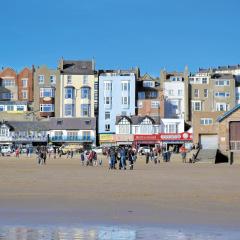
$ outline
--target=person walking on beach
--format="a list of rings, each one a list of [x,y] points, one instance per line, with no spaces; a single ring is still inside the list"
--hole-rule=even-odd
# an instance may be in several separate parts
[[[70,153],[71,158],[73,158],[74,153],[72,149]]]
[[[156,148],[154,151],[154,163],[157,164],[158,156],[158,152]]]
[[[110,147],[110,151],[111,165],[111,169],[115,169],[115,165],[116,157],[115,149],[112,147],[111,149]]]
[[[186,163],[186,151],[187,153],[185,146],[184,148],[184,144],[180,149],[180,151],[182,158],[182,162],[185,163]]]
[[[121,168],[125,170],[126,170],[126,151],[124,147],[123,146],[120,150],[120,156]]]
[[[18,147],[15,152],[17,158],[19,158],[20,151]]]
[[[84,151],[82,151],[80,155],[81,161],[82,166],[84,166],[84,159],[85,161]]]
[[[146,164],[150,163],[149,162],[150,155],[148,151],[146,154]]]

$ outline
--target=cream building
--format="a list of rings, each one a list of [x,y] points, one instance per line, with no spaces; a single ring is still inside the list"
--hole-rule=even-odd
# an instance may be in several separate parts
[[[85,118],[94,117],[94,92],[95,72],[94,61],[66,61],[62,59],[59,66],[60,74],[60,85],[58,90],[60,98],[60,107],[59,111],[60,117],[72,117]]]

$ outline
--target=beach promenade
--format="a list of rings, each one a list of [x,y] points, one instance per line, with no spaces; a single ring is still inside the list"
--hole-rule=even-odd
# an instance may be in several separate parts
[[[47,159],[47,165],[38,165],[34,157],[28,158],[24,156],[19,159],[12,157],[0,157],[0,224],[72,224],[105,223],[149,225],[166,224],[176,224],[187,225],[191,224],[240,227],[240,165],[231,166],[227,164],[216,165],[199,163],[193,164],[184,164],[180,162],[161,163],[156,165],[152,163],[146,165],[144,158],[138,157],[133,171],[127,170],[108,170],[108,161],[103,157],[103,165],[95,167],[81,166],[80,158],[67,159],[64,157],[60,159]]]

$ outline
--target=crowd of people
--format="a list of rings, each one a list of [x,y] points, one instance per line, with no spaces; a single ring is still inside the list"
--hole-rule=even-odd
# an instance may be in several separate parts
[[[82,166],[101,166],[103,162],[102,154],[98,160],[98,154],[94,150],[90,149],[83,149],[76,151],[70,150],[63,152],[62,147],[57,147],[37,146],[36,149],[37,163],[41,165],[46,164],[47,158],[52,159],[61,158],[64,154],[66,158],[73,158],[75,154],[76,156],[80,156],[80,161]],[[130,170],[133,170],[135,161],[136,163],[138,152],[141,152],[139,147],[135,148],[131,146],[120,146],[116,147],[112,146],[113,147],[105,147],[103,153],[107,157],[108,165],[110,170],[116,169],[125,170],[129,167]],[[150,162],[157,164],[161,162],[170,162],[172,153],[176,153],[176,147],[170,146],[169,148],[157,146],[158,147],[149,147],[145,154],[146,165]],[[191,158],[187,159],[187,153],[190,150],[186,148],[184,144],[179,148],[177,148],[177,152],[181,154],[182,161],[183,163],[190,162],[194,163],[195,159],[195,155]],[[17,158],[22,154],[21,148],[19,147],[14,149],[14,153]],[[26,148],[26,156],[30,157],[33,152],[32,148]],[[199,146],[194,146],[193,149],[199,148]]]

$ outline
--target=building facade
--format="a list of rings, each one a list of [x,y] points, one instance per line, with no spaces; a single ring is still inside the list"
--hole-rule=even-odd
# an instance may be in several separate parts
[[[59,66],[60,74],[60,95],[59,93],[60,107],[59,116],[62,117],[94,117],[94,98],[95,76],[96,76],[94,66],[94,61],[67,61],[62,59]]]
[[[36,115],[42,118],[58,116],[60,112],[60,104],[59,100],[60,88],[60,77],[59,70],[56,70],[50,69],[46,66],[36,67],[34,74],[34,111]]]
[[[99,106],[98,125],[98,129],[100,144],[106,144],[113,141],[113,135],[115,135],[116,131],[115,125],[116,121],[116,116],[128,116],[135,115],[136,107],[136,71],[132,70],[120,70],[118,71],[111,70],[107,71],[104,71],[99,74]]]
[[[164,98],[162,88],[161,90],[159,80],[155,79],[148,74],[145,74],[144,76],[137,79],[137,84],[136,88],[137,92],[137,115],[140,116],[147,116],[145,115],[152,116],[157,116],[164,117]]]

